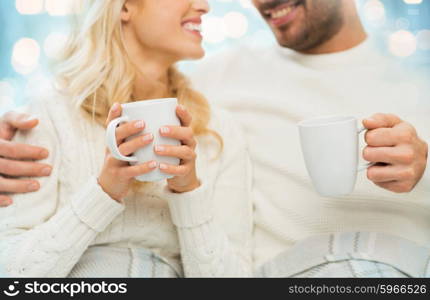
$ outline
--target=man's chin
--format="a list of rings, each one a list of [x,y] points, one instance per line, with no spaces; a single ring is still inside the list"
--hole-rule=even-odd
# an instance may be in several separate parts
[[[298,39],[296,37],[289,33],[286,33],[277,29],[274,31],[275,37],[279,45],[283,47],[290,48],[294,50],[297,43],[298,42],[294,42]]]
[[[295,24],[290,24],[278,27],[269,24],[271,30],[278,41],[279,43],[289,41],[296,39],[297,32],[296,28],[291,27]]]

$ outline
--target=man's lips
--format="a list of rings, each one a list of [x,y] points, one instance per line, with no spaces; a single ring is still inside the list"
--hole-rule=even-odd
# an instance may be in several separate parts
[[[297,9],[303,2],[302,0],[296,0],[294,1],[276,1],[272,3],[269,3],[265,6],[266,8],[261,7],[260,10],[265,18],[271,24],[277,27],[285,25],[296,17]]]
[[[259,0],[264,1],[257,5],[258,9],[264,14],[269,13],[273,10],[275,10],[279,7],[284,6],[294,6],[300,4],[306,0],[277,0],[267,1]]]

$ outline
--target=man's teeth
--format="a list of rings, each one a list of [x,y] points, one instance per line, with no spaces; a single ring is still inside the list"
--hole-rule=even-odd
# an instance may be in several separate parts
[[[290,6],[286,7],[285,8],[273,11],[269,14],[272,16],[270,17],[274,19],[281,18],[287,15],[291,12],[293,8]]]
[[[182,27],[187,30],[201,32],[202,30],[202,26],[201,24],[191,23],[187,23]]]

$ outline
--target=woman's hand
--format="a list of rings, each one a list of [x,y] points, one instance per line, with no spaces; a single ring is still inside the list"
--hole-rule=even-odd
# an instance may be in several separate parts
[[[111,156],[109,151],[107,149],[103,168],[98,179],[99,184],[106,193],[113,199],[119,202],[126,196],[128,192],[134,177],[149,173],[156,169],[158,165],[155,161],[146,162],[146,163],[134,166],[130,166],[128,162],[120,161]],[[148,134],[136,137],[128,141],[124,141],[131,136],[143,131],[145,127],[144,121],[135,121],[131,122],[125,123],[118,127],[116,131],[116,136],[118,147],[122,155],[127,156],[135,152],[139,149],[149,145],[153,142],[153,134]],[[114,104],[109,114],[106,125],[110,123],[114,119],[121,116],[122,110],[121,106],[118,104]]]
[[[197,177],[195,165],[196,157],[195,149],[197,145],[192,128],[190,127],[192,118],[184,106],[178,106],[176,112],[181,122],[181,126],[165,126],[160,129],[161,136],[176,139],[182,142],[180,146],[159,145],[155,146],[154,150],[156,154],[162,156],[175,157],[180,159],[180,165],[176,166],[164,164],[160,164],[159,168],[163,173],[176,176],[173,178],[168,180],[168,186],[172,192],[180,193],[189,192],[199,187],[200,183]]]

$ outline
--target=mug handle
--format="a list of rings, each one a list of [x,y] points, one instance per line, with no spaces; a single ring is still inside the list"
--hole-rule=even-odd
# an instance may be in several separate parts
[[[371,162],[361,165],[359,165],[357,169],[357,172],[360,172],[365,170],[375,165],[376,165],[376,163],[372,163]],[[368,130],[363,126],[361,126],[358,130],[358,134],[360,134],[365,131]]]
[[[118,147],[116,140],[116,130],[117,126],[121,123],[128,122],[129,118],[127,116],[123,116],[115,119],[110,122],[107,128],[106,133],[106,140],[107,146],[110,151],[112,156],[116,159],[121,161],[132,162],[136,162],[139,160],[134,156],[128,157],[121,154]]]

